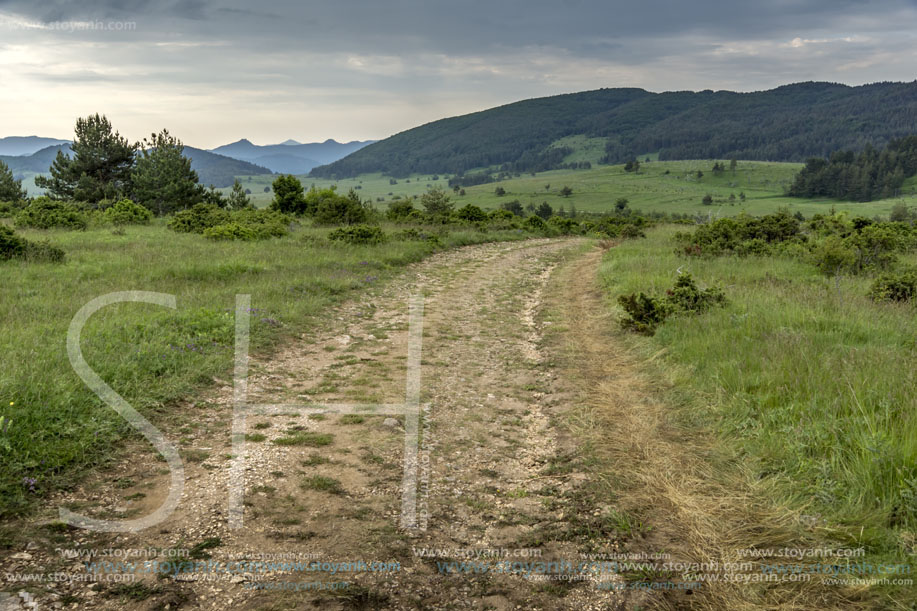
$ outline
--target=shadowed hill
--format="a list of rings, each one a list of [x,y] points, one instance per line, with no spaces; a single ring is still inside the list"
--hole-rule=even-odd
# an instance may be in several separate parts
[[[569,151],[549,144],[565,136],[582,135],[607,139],[605,162],[618,163],[637,155],[658,152],[661,160],[735,157],[750,160],[801,161],[811,156],[825,156],[838,149],[860,150],[868,144],[881,147],[891,139],[917,132],[917,83],[880,83],[856,87],[837,84],[806,82],[753,93],[718,91],[651,93],[641,89],[606,89],[527,100],[467,115],[440,120],[398,134],[368,146],[336,162],[313,169],[313,177],[347,177],[376,171],[400,177],[413,173],[462,173],[475,168],[498,166],[507,171],[539,171],[557,167]]]

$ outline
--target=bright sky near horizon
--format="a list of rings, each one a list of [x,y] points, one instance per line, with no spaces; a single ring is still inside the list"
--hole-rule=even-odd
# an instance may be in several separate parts
[[[917,0],[771,0],[767,2],[656,0],[625,2],[618,0],[469,0],[309,1],[267,0],[254,4],[240,0],[0,0],[0,136],[29,135],[70,138],[76,117],[104,112],[122,134],[135,141],[165,127],[189,145],[209,149],[244,137],[263,145],[293,138],[301,142],[379,139],[426,122],[528,98],[606,87],[641,87],[652,91],[719,89],[753,91],[806,80],[832,81],[854,85],[880,81],[913,81],[917,76]]]

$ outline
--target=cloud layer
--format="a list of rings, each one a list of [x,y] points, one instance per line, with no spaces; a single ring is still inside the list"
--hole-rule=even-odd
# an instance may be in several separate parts
[[[763,89],[801,80],[826,80],[857,84],[886,80],[913,80],[917,56],[917,3],[912,0],[877,0],[867,3],[844,0],[779,0],[747,4],[717,0],[645,0],[638,3],[613,0],[491,1],[390,0],[382,3],[348,0],[299,2],[267,0],[255,5],[237,0],[92,0],[85,2],[0,0],[0,134],[69,136],[76,115],[106,112],[125,135],[136,139],[165,126],[195,146],[213,146],[246,136],[264,144],[292,137],[301,140],[380,138],[421,123],[529,97],[603,87],[635,86],[657,91],[680,89]]]

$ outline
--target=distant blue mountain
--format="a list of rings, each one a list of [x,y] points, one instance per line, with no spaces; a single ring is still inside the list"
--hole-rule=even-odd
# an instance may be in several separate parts
[[[305,174],[315,167],[336,161],[370,144],[375,141],[357,141],[341,143],[331,139],[321,143],[311,143],[301,144],[290,139],[282,144],[258,146],[245,138],[236,142],[215,148],[211,152],[256,164],[266,167],[277,173],[296,174]]]
[[[12,136],[10,137],[0,138],[0,156],[20,156],[31,155],[47,147],[70,143],[69,141],[60,139],[31,136],[26,137]]]
[[[195,148],[186,146],[183,154],[191,160],[192,167],[198,174],[201,184],[222,187],[231,186],[236,176],[272,174],[271,170],[262,166]],[[44,148],[32,154],[19,156],[0,155],[0,160],[7,164],[18,179],[25,173],[37,173],[46,174],[59,151],[67,155],[72,154],[68,141],[64,143]]]

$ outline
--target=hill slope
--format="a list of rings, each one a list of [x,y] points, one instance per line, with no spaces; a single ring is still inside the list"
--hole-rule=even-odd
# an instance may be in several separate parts
[[[484,111],[425,124],[370,145],[339,161],[312,170],[315,177],[346,177],[375,171],[401,177],[413,173],[462,173],[477,167],[502,166],[509,171],[536,171],[556,167],[570,151],[550,144],[570,135],[606,138],[606,161],[616,163],[636,155],[658,152],[660,160],[734,157],[751,160],[801,161],[813,155],[824,156],[837,149],[860,149],[867,144],[882,146],[890,139],[917,132],[917,83],[880,83],[857,87],[835,84],[810,82],[784,86],[770,91],[743,93],[720,91],[650,93],[641,89],[606,89],[527,100]]]
[[[373,141],[357,141],[341,143],[331,139],[321,143],[311,143],[301,144],[289,139],[282,144],[264,146],[256,145],[245,138],[236,142],[212,149],[211,152],[263,166],[280,173],[305,174],[317,166],[334,162],[364,147]]]
[[[271,174],[271,170],[254,164],[186,146],[183,154],[192,160],[192,167],[198,174],[201,184],[208,185],[212,184],[217,187],[227,187],[233,185],[234,176]],[[0,155],[0,159],[10,167],[14,175],[20,178],[25,174],[42,174],[47,173],[58,152],[62,150],[68,156],[71,151],[68,143],[44,148],[31,155],[17,156]]]

